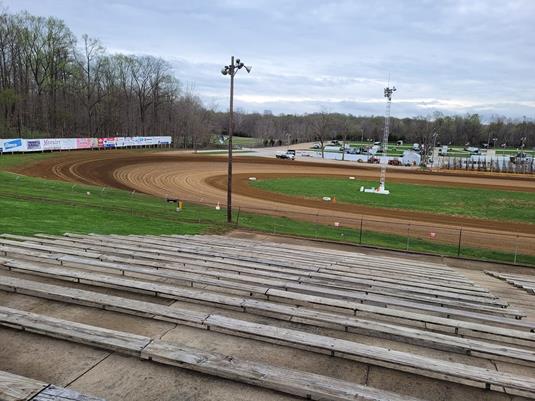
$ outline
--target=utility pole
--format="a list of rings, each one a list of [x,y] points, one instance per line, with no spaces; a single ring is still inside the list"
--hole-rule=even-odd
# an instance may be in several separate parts
[[[228,140],[228,161],[227,184],[227,223],[232,223],[232,161],[233,117],[234,78],[239,69],[244,67],[249,74],[252,68],[251,66],[245,66],[243,62],[239,59],[234,60],[234,56],[231,56],[231,65],[224,66],[221,72],[224,75],[230,75],[230,96],[229,117]]]

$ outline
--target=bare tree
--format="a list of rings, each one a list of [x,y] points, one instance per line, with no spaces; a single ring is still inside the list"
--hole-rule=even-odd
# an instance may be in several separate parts
[[[329,138],[332,137],[331,127],[332,123],[330,115],[324,111],[309,116],[309,121],[316,140],[317,139],[320,143],[322,154],[322,158],[324,158],[324,150],[325,146],[324,142]]]

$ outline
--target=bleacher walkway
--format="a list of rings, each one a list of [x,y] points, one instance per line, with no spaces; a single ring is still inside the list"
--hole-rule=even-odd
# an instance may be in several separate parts
[[[38,235],[34,237],[0,235],[0,291],[118,313],[138,318],[165,322],[220,333],[222,340],[230,336],[281,346],[408,374],[469,387],[485,392],[534,398],[535,387],[535,322],[525,320],[526,314],[446,265],[393,257],[372,256],[359,253],[215,236],[111,236],[67,234],[63,236]],[[58,318],[0,304],[0,326],[85,345],[166,365],[174,366],[309,399],[358,400],[413,400],[415,394],[394,392],[365,384],[342,380],[327,375],[268,364],[161,339]],[[17,394],[23,380],[0,373],[0,400],[41,400],[37,398],[9,398],[10,393]],[[424,351],[417,353],[381,345],[381,341],[417,346]],[[436,351],[462,356],[462,362],[440,357]],[[374,345],[358,342],[359,335],[377,339]],[[499,371],[496,360],[513,368]],[[213,310],[206,312],[194,305],[209,306]],[[37,388],[36,384],[27,379],[28,389]],[[501,275],[507,281],[519,278]],[[535,282],[527,276],[523,283]],[[47,384],[44,388],[60,391]]]

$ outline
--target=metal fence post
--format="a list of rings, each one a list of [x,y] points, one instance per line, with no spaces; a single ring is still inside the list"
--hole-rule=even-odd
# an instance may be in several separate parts
[[[516,264],[517,262],[518,246],[519,237],[517,234],[516,239],[515,248],[514,259],[513,263]]]
[[[407,238],[406,249],[408,252],[410,245],[410,229],[411,225],[409,222],[407,230]]]
[[[359,240],[359,244],[362,244],[363,228],[363,218],[361,215],[360,227]]]
[[[240,215],[241,207],[238,207],[238,210],[236,220],[236,226],[239,226],[239,219]]]
[[[461,227],[459,231],[459,238],[458,245],[457,256],[459,257],[461,253],[461,249],[462,237],[463,228]]]

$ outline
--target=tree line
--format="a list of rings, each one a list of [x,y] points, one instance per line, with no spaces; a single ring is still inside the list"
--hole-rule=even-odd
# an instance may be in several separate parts
[[[205,107],[196,95],[183,90],[169,63],[158,57],[108,53],[99,41],[86,35],[78,39],[62,20],[52,17],[33,16],[26,12],[15,14],[0,11],[0,137],[42,137],[172,135],[175,146],[187,148],[205,147],[215,136],[224,136],[228,131],[228,114]],[[277,115],[239,112],[235,114],[234,132],[238,135],[253,137],[266,146],[309,141],[323,142],[332,139],[381,141],[385,119],[380,116],[355,116],[324,111],[303,115]],[[496,117],[488,124],[482,124],[479,115],[448,116],[437,113],[432,116],[411,118],[391,118],[391,140],[426,143],[436,134],[437,144],[481,144],[519,146],[523,141],[528,146],[534,146],[535,123]]]
[[[323,111],[304,115],[275,115],[252,113],[237,113],[235,120],[235,134],[259,138],[266,145],[288,144],[306,141],[316,141],[321,144],[332,139],[358,141],[382,141],[385,121],[383,116],[357,116]],[[494,116],[489,123],[483,124],[478,114],[469,114],[462,116],[448,116],[437,112],[430,116],[410,118],[391,118],[390,127],[390,141],[394,142],[400,140],[410,143],[426,144],[434,140],[436,144],[450,145],[493,146],[504,146],[519,147],[524,143],[526,147],[535,145],[535,124],[531,121],[518,121],[500,116]],[[222,131],[226,130],[227,113],[218,113],[220,122],[218,125]]]
[[[164,134],[174,136],[176,142],[183,142],[183,138],[200,137],[211,128],[207,119],[208,112],[196,97],[183,91],[169,64],[161,58],[119,54],[108,54],[98,40],[85,35],[78,39],[61,19],[32,16],[26,12],[13,15],[3,11],[0,15],[0,130],[3,137],[21,136],[26,137],[46,136],[67,137],[72,136],[159,135]]]

